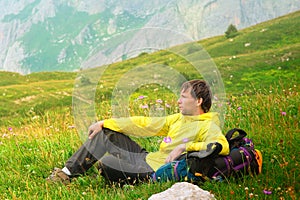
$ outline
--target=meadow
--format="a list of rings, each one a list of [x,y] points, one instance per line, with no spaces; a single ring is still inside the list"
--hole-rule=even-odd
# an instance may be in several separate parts
[[[206,39],[199,42],[208,52],[218,67],[223,79],[226,91],[226,102],[222,105],[226,111],[224,115],[224,133],[231,128],[238,127],[244,129],[252,139],[257,149],[261,150],[263,157],[263,167],[262,174],[255,176],[247,176],[240,180],[230,178],[220,182],[211,182],[199,183],[200,187],[211,192],[218,199],[299,199],[300,182],[299,151],[300,136],[299,121],[300,104],[299,91],[300,69],[300,34],[297,26],[300,22],[300,11],[289,15],[242,30],[233,40],[229,40],[222,36]],[[74,119],[74,112],[72,108],[73,92],[78,74],[74,72],[50,72],[36,73],[23,76],[16,73],[0,72],[0,199],[148,199],[152,194],[160,192],[170,187],[174,183],[145,183],[137,185],[126,185],[122,187],[107,184],[103,178],[98,175],[96,168],[92,168],[87,175],[73,179],[70,185],[56,184],[49,184],[45,180],[54,167],[62,167],[64,163],[82,143]],[[188,79],[201,78],[186,62],[167,51],[161,51],[150,54],[144,54],[132,59],[110,65],[103,75],[96,92],[95,103],[97,114],[97,119],[112,117],[111,100],[111,95],[116,83],[128,70],[140,65],[154,62],[169,66],[179,71]],[[148,87],[142,87],[132,93],[130,97],[129,105],[130,115],[148,115],[152,107],[157,106],[167,114],[178,112],[175,95],[164,87],[155,84]],[[149,150],[157,150],[161,137],[152,138],[136,138],[136,140]],[[83,83],[90,80],[81,79]],[[246,47],[245,43],[252,43]],[[141,96],[145,98],[136,98]]]

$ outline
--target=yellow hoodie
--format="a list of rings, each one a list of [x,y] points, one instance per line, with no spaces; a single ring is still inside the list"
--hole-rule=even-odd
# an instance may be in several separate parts
[[[219,121],[218,114],[214,112],[210,112],[195,116],[185,116],[180,113],[171,115],[164,117],[144,117],[138,116],[127,118],[113,118],[104,121],[104,127],[129,135],[146,137],[149,136],[165,136],[161,143],[158,151],[149,153],[146,158],[146,161],[152,168],[155,172],[161,165],[165,164],[165,160],[171,151],[177,146],[183,143],[186,143],[186,151],[195,151],[204,150],[207,148],[207,144],[217,142],[222,145],[222,150],[219,155],[229,155],[229,145],[219,126]]]

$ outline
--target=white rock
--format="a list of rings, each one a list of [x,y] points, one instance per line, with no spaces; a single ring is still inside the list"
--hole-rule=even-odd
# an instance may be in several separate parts
[[[193,184],[185,182],[179,182],[181,183],[176,183],[170,188],[160,193],[154,194],[147,200],[194,200],[196,199],[199,200],[215,200],[214,195],[207,191],[202,189],[199,187]]]

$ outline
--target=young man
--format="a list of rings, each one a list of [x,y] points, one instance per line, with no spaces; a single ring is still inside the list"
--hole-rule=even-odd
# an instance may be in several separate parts
[[[141,180],[148,180],[155,171],[165,164],[173,161],[181,155],[189,151],[196,151],[205,150],[208,144],[217,142],[223,146],[220,155],[227,155],[229,152],[229,145],[219,126],[218,113],[209,112],[212,104],[212,95],[208,84],[202,80],[194,80],[183,83],[181,90],[180,97],[178,101],[180,112],[166,117],[143,117],[139,116],[127,118],[113,118],[97,122],[89,127],[89,138],[80,148],[65,164],[64,169],[55,168],[53,172],[48,178],[49,181],[61,181],[65,183],[69,182],[71,177],[83,174],[98,161],[99,167],[102,175],[111,181],[128,181],[133,182]],[[149,153],[143,148],[127,136],[131,135],[140,136],[164,136],[164,140],[161,143],[158,151]]]

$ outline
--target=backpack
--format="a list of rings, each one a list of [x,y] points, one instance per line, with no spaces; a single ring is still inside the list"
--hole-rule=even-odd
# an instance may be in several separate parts
[[[247,138],[247,133],[241,129],[236,128],[229,130],[225,136],[229,144],[230,152],[228,156],[221,156],[217,154],[222,150],[222,146],[218,143],[210,144],[207,146],[207,150],[203,151],[193,152],[189,152],[187,155],[187,165],[190,173],[197,177],[201,177],[202,180],[206,180],[210,179],[217,180],[221,180],[230,176],[235,176],[233,177],[239,178],[245,175],[253,175],[260,174],[262,169],[262,155],[260,151],[255,148],[253,143],[251,139]]]

